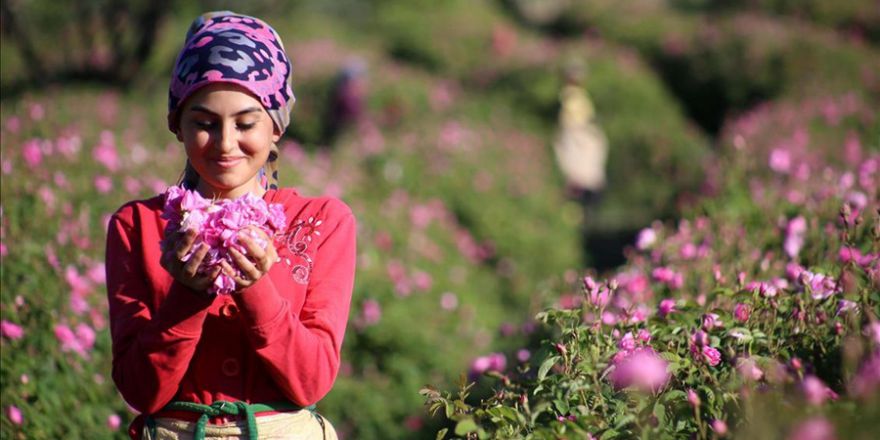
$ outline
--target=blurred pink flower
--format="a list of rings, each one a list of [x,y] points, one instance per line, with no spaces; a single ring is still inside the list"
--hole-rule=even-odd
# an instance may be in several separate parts
[[[74,133],[75,134],[63,134],[56,139],[56,145],[58,152],[68,160],[73,159],[80,150],[82,142],[80,136]]]
[[[665,386],[669,380],[671,375],[668,369],[668,363],[663,359],[650,347],[643,347],[632,352],[614,362],[609,378],[614,386],[618,390],[630,387],[643,391],[657,392]]]
[[[688,389],[687,392],[687,399],[690,405],[694,407],[696,407],[700,406],[701,402],[699,395],[692,389]]]
[[[151,189],[154,193],[159,194],[163,193],[167,190],[169,186],[166,182],[158,178],[154,178],[149,181],[149,185]]]
[[[789,440],[836,440],[836,436],[834,426],[826,419],[820,416],[806,420],[797,425],[791,432],[787,438]]]
[[[875,344],[880,345],[880,321],[874,321],[865,326],[863,333],[867,336],[873,340]]]
[[[585,276],[583,279],[583,285],[590,304],[600,309],[606,307],[611,297],[611,293],[607,287],[595,282],[590,276]]]
[[[746,290],[751,291],[755,291],[763,297],[768,298],[772,298],[776,296],[778,292],[778,290],[776,286],[770,283],[761,281],[750,281],[745,287]]]
[[[42,104],[38,103],[31,103],[28,107],[28,113],[30,118],[35,121],[39,121],[43,119],[45,115],[45,109]]]
[[[786,253],[790,258],[796,258],[804,244],[805,237],[804,236],[807,230],[807,223],[803,216],[798,216],[788,222],[785,232],[785,237],[783,246]]]
[[[22,327],[18,325],[6,320],[2,320],[0,323],[0,336],[4,337],[11,340],[16,340],[21,339],[24,335],[24,331]]]
[[[102,194],[107,194],[112,190],[113,184],[112,179],[107,176],[100,175],[94,178],[94,186],[97,191]]]
[[[723,327],[723,323],[720,319],[719,315],[714,313],[707,313],[702,316],[702,328],[707,332],[717,327]]]
[[[112,430],[118,430],[121,424],[121,419],[119,415],[115,414],[112,414],[108,416],[107,423],[108,428]]]
[[[7,409],[7,415],[9,419],[13,424],[17,425],[21,425],[23,422],[23,416],[21,411],[18,407],[14,405],[10,405]]]
[[[526,362],[530,359],[531,355],[530,351],[526,349],[520,349],[519,351],[518,349],[516,356],[518,361],[522,363]]]
[[[637,236],[636,241],[636,248],[643,251],[650,248],[655,243],[657,239],[657,235],[653,228],[649,227],[641,230]]]
[[[69,264],[65,269],[65,280],[73,292],[83,294],[91,292],[92,288],[92,285],[89,279],[80,275],[75,266]]]
[[[856,248],[846,246],[842,246],[839,252],[839,260],[844,264],[848,263],[852,261],[858,262],[862,257],[861,252]]]
[[[711,423],[711,428],[716,434],[720,436],[724,436],[727,434],[728,430],[727,424],[723,421],[718,419],[714,419]]]
[[[93,158],[99,163],[100,163],[110,172],[116,172],[119,168],[119,157],[116,148],[113,133],[107,130],[103,130],[100,135],[98,145],[93,149],[92,154]]]
[[[17,134],[21,127],[21,119],[17,116],[12,116],[7,119],[5,123],[6,129],[13,133]]]
[[[91,282],[97,284],[104,284],[106,280],[106,270],[104,262],[97,262],[89,267],[86,275]]]
[[[708,334],[707,334],[701,330],[698,330],[690,336],[690,351],[697,361],[705,361],[711,366],[717,366],[721,359],[721,353],[716,349],[709,345],[710,342]]]
[[[364,325],[368,326],[378,323],[381,318],[381,307],[377,300],[369,299],[364,301],[362,305],[362,309],[361,314],[363,321]]]
[[[139,194],[141,190],[141,185],[140,181],[135,178],[130,176],[126,176],[124,180],[124,186],[128,195],[135,196]]]
[[[853,395],[861,397],[869,397],[876,394],[877,391],[880,390],[880,349],[875,349],[873,353],[863,362],[849,384],[848,389]]]
[[[40,165],[42,161],[42,153],[39,139],[31,139],[26,141],[22,148],[22,155],[27,165],[33,169]]]
[[[738,371],[745,379],[755,381],[759,380],[764,376],[763,372],[757,365],[754,359],[750,358],[741,358],[737,360],[737,365],[736,367]]]
[[[786,265],[786,277],[791,281],[796,281],[800,279],[800,275],[805,269],[797,263],[791,262]]]
[[[93,347],[95,340],[95,332],[87,325],[82,323],[76,326],[76,333],[68,325],[60,324],[56,325],[54,330],[56,338],[61,344],[61,350],[64,352],[72,351],[84,358],[89,358],[89,352]]]
[[[689,260],[696,258],[698,255],[698,251],[697,246],[692,243],[685,243],[679,251],[679,255],[682,259]]]
[[[426,272],[422,271],[416,271],[412,276],[412,280],[414,285],[417,290],[424,291],[430,290],[432,286],[433,282],[431,275]]]
[[[683,274],[667,267],[658,267],[652,270],[652,278],[656,281],[664,283],[672,290],[677,290],[683,286],[684,279]]]
[[[456,309],[458,305],[458,300],[457,295],[451,292],[446,292],[441,295],[440,303],[443,310],[451,311]]]
[[[738,321],[742,323],[747,322],[750,316],[750,308],[747,304],[741,303],[737,303],[734,308],[734,318]]]
[[[618,342],[618,348],[624,351],[631,351],[635,349],[636,343],[634,338],[631,332],[627,332]]]
[[[710,366],[716,366],[720,363],[721,359],[721,353],[716,349],[712,347],[707,345],[702,348],[703,358],[708,362]]]
[[[471,365],[470,371],[472,376],[477,376],[489,371],[502,372],[506,367],[506,357],[501,353],[492,353],[488,355],[475,358]]]
[[[76,326],[76,336],[79,343],[83,350],[90,351],[93,347],[96,339],[96,335],[94,331],[91,327],[83,323],[81,323]]]
[[[856,302],[844,299],[840,299],[838,303],[837,312],[836,310],[836,315],[840,315],[847,312],[853,311],[858,313],[859,308]]]
[[[787,174],[790,170],[792,165],[790,152],[782,148],[775,148],[770,152],[769,161],[769,167],[774,171],[781,174]]]
[[[830,398],[835,400],[837,395],[823,382],[817,377],[813,375],[807,375],[800,384],[800,388],[806,399],[810,404],[818,406],[821,405]]]
[[[805,270],[800,273],[799,280],[803,289],[809,290],[812,298],[816,300],[822,300],[842,291],[841,288],[833,277],[819,273],[815,273]]]
[[[666,298],[660,301],[658,308],[658,313],[660,317],[665,317],[669,314],[675,312],[675,300]]]

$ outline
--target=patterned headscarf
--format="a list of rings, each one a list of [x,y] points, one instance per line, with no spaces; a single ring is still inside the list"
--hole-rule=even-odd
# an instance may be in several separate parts
[[[183,48],[177,58],[171,80],[169,92],[168,127],[175,134],[179,129],[181,104],[197,90],[209,84],[222,82],[236,84],[245,88],[258,98],[272,119],[276,129],[283,134],[290,122],[290,112],[294,105],[295,99],[290,83],[292,68],[280,38],[273,28],[259,19],[226,11],[206,13],[196,19],[189,28]],[[263,182],[264,187],[277,188],[277,166],[278,148],[273,143],[263,176],[268,172],[271,177]],[[199,177],[188,163],[181,183],[188,188],[195,188]]]

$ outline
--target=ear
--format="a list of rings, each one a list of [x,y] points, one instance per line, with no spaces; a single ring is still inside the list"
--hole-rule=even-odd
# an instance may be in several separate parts
[[[273,143],[277,143],[280,139],[282,134],[281,133],[277,128],[274,128],[274,123],[273,126]]]

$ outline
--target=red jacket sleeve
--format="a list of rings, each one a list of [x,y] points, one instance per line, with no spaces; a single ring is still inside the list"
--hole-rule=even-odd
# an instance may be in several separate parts
[[[187,369],[201,335],[211,298],[199,295],[177,282],[173,282],[162,302],[156,308],[153,287],[144,270],[144,256],[158,256],[157,251],[143,252],[144,241],[155,239],[157,249],[159,237],[144,238],[145,231],[137,226],[136,209],[130,205],[115,214],[110,221],[106,246],[106,271],[113,356],[112,377],[123,397],[133,408],[145,413],[156,412],[173,398]]]
[[[298,313],[292,310],[289,302],[280,295],[270,277],[266,275],[236,298],[248,325],[248,336],[257,354],[264,362],[276,382],[287,397],[297,404],[304,406],[315,403],[328,393],[334,382],[339,368],[341,346],[348,318],[354,280],[356,249],[356,221],[349,208],[336,200],[327,211],[336,211],[336,223],[328,222],[329,232],[318,246],[302,310]],[[275,270],[285,270],[280,266]]]

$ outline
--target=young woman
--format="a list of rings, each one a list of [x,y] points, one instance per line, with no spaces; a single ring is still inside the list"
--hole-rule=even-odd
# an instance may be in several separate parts
[[[294,98],[290,85],[291,67],[277,33],[261,20],[228,12],[206,14],[193,23],[175,65],[170,87],[168,123],[189,157],[181,184],[208,199],[235,198],[250,193],[283,206],[289,226],[281,237],[260,237],[269,243],[263,248],[245,232],[238,235],[247,252],[229,251],[234,264],[225,264],[209,273],[197,271],[208,250],[205,245],[194,248],[194,232],[164,238],[163,196],[127,203],[112,216],[107,241],[106,262],[113,356],[113,378],[124,399],[142,414],[131,424],[130,434],[137,439],[246,438],[310,439],[337,438],[333,429],[312,407],[331,389],[339,367],[341,346],[349,312],[355,265],[355,220],[348,206],[333,198],[304,198],[292,189],[276,187],[277,142],[288,125]],[[209,295],[209,288],[221,271],[235,279],[232,295]]]

